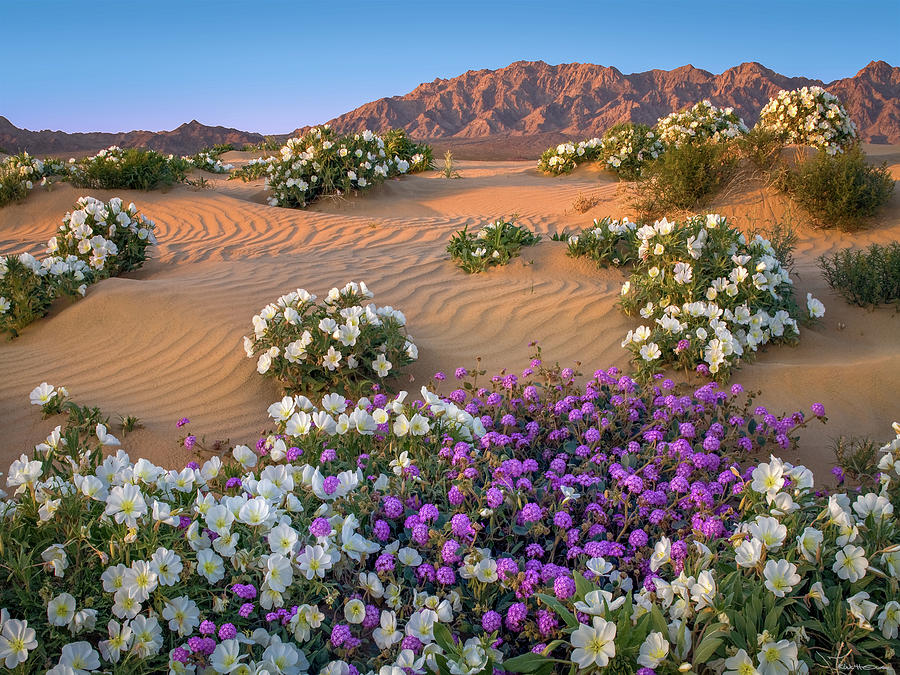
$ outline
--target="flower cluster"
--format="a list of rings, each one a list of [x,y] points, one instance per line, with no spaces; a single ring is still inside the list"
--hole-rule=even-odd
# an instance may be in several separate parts
[[[138,212],[134,204],[124,207],[121,199],[115,198],[106,203],[91,197],[82,197],[76,203],[74,211],[66,214],[58,234],[48,241],[46,257],[38,259],[28,253],[0,258],[0,330],[16,336],[23,327],[46,314],[54,299],[61,295],[76,298],[84,295],[88,285],[105,278],[139,268],[147,258],[147,248],[156,241],[153,231],[155,224]]]
[[[57,234],[48,241],[47,252],[51,259],[75,256],[89,265],[91,269],[106,276],[115,276],[141,267],[148,257],[147,248],[157,243],[154,233],[155,223],[139,212],[134,203],[125,206],[120,198],[113,198],[108,203],[86,195],[76,202],[75,210],[66,214]]]
[[[387,177],[408,173],[412,165],[413,157],[392,156],[387,152],[384,139],[368,130],[351,136],[336,136],[328,125],[314,128],[301,137],[289,139],[276,158],[267,162],[267,185],[273,196],[268,200],[272,206],[303,207],[322,196],[343,194],[353,191],[360,191],[384,181]],[[428,162],[417,149],[416,168],[427,168]]]
[[[523,227],[502,219],[498,219],[474,233],[469,232],[467,227],[455,233],[450,240],[447,251],[458,267],[468,273],[482,272],[493,266],[505,265],[520,254],[522,247],[536,245],[540,240],[540,236]]]
[[[597,160],[600,156],[602,149],[602,143],[600,138],[595,137],[589,140],[581,141],[576,144],[569,142],[560,144],[554,148],[547,149],[541,156],[538,163],[538,169],[544,173],[555,175],[571,173],[578,164]]]
[[[54,159],[41,160],[26,153],[9,156],[0,162],[0,206],[23,199],[35,184],[45,185],[49,176],[67,174],[67,167],[62,161]]]
[[[222,162],[218,155],[207,151],[203,151],[192,156],[184,156],[182,159],[191,163],[195,167],[212,173],[223,174],[228,173],[235,167],[231,164],[226,164]]]
[[[406,319],[402,312],[390,306],[378,307],[372,303],[365,304],[373,295],[364,283],[349,282],[342,289],[332,288],[321,303],[316,303],[317,297],[302,288],[282,296],[276,302],[268,304],[252,320],[254,331],[253,337],[244,337],[244,348],[248,358],[256,359],[258,373],[277,379],[287,391],[308,393],[327,388],[341,387],[348,392],[357,391],[366,383],[379,382],[385,377],[395,374],[418,357],[418,351],[405,329]]]
[[[761,128],[776,132],[785,143],[811,146],[833,155],[842,152],[844,148],[857,143],[859,139],[856,124],[851,120],[848,112],[836,97],[820,87],[814,86],[788,91],[783,90],[770,100],[762,110],[757,125]]]
[[[277,161],[277,157],[262,157],[258,158],[250,159],[246,164],[232,171],[229,180],[240,180],[244,182],[248,182],[267,177],[269,166]]]
[[[747,133],[748,129],[741,118],[730,107],[718,108],[705,99],[684,111],[674,112],[663,118],[659,119],[656,127],[660,138],[664,143],[679,146],[687,144],[711,142],[716,143],[724,143]]]
[[[663,219],[637,228],[633,223],[604,220],[585,233],[570,240],[569,254],[589,256],[600,263],[636,262],[630,279],[623,285],[620,303],[627,314],[638,314],[649,323],[628,332],[621,346],[631,351],[640,376],[644,377],[668,365],[693,369],[725,381],[738,361],[747,359],[767,343],[794,342],[799,336],[798,320],[802,315],[795,302],[791,277],[776,256],[769,241],[758,235],[751,241],[719,215],[709,214],[678,223]],[[817,319],[825,313],[821,302],[807,294],[807,314]]]
[[[595,219],[591,228],[583,230],[580,234],[570,235],[567,239],[567,254],[572,257],[586,257],[592,259],[600,266],[612,265],[622,266],[636,262],[639,243],[636,232],[639,225],[625,217],[621,221],[606,217],[602,219]]]
[[[622,180],[633,180],[641,176],[644,168],[648,163],[658,158],[664,150],[664,146],[654,130],[646,125],[629,123],[623,123],[610,128],[603,136],[601,143],[600,159],[604,161],[607,169],[615,173]]]
[[[714,660],[742,658],[739,649],[774,661],[780,649],[798,673],[817,650],[829,654],[838,649],[826,631],[801,634],[794,627],[831,619],[813,603],[770,611],[778,597],[757,574],[785,596],[801,588],[787,564],[801,565],[792,547],[797,512],[811,512],[812,476],[804,467],[771,461],[767,468],[742,469],[747,452],[793,447],[805,420],[800,412],[781,418],[758,406],[754,411],[738,386],[724,392],[711,382],[690,395],[677,395],[670,380],[643,387],[614,370],[599,371],[581,388],[572,369],[546,368],[537,357],[521,375],[503,373],[478,386],[479,371],[443,398],[423,387],[421,401],[378,393],[352,401],[333,392],[316,401],[291,395],[268,407],[275,430],[251,447],[238,444],[224,461],[218,456],[169,470],[125,453],[104,422],[65,400],[68,393],[44,382],[30,398],[47,413],[69,409],[69,421],[10,467],[0,504],[0,563],[17,582],[0,586],[0,658],[25,672],[114,669],[121,663],[141,672],[214,673],[451,673],[532,672],[556,658],[562,667],[660,668],[666,673],[688,662],[699,671]],[[737,537],[759,540],[779,558],[775,571],[746,568],[745,596],[762,595],[768,612],[746,612],[735,591],[734,543]],[[862,573],[867,597],[849,596],[871,619],[884,601],[886,646],[897,646],[888,594],[897,572],[880,562],[891,576]],[[883,528],[879,543],[895,536],[889,511],[875,494],[852,506],[854,528]],[[826,551],[842,526],[821,521]],[[836,596],[844,588],[826,588],[826,596],[849,614],[852,604]],[[823,558],[811,576],[840,561]],[[861,561],[837,565],[860,573]],[[748,640],[747,620],[759,629]]]

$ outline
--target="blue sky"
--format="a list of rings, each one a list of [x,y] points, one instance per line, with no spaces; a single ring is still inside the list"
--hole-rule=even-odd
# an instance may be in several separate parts
[[[745,61],[758,61],[783,74],[813,77],[828,81],[852,75],[870,61],[881,59],[900,66],[900,4],[899,0],[860,2],[765,0],[749,3],[701,2],[521,0],[514,2],[355,1],[189,0],[0,0],[5,34],[0,43],[0,113],[19,127],[73,131],[120,131],[134,129],[170,129],[190,119],[266,133],[286,132],[305,124],[322,122],[376,98],[407,93],[421,82],[456,76],[470,69],[499,68],[518,60],[543,60],[549,63],[588,62],[614,66],[625,73],[690,64],[717,73]]]

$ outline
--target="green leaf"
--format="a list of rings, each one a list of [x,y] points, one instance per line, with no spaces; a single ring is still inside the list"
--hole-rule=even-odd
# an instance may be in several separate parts
[[[547,664],[552,664],[551,660],[541,654],[531,653],[525,653],[503,661],[502,666],[503,670],[510,672],[521,673],[534,673]]]
[[[694,664],[701,665],[708,663],[713,655],[722,643],[722,639],[714,636],[706,636],[701,642],[694,651]]]
[[[576,585],[576,589],[578,600],[583,600],[588,593],[595,589],[594,585],[585,578],[579,571],[575,571],[573,575]]]
[[[435,640],[444,651],[453,654],[458,653],[458,650],[453,639],[452,634],[448,628],[442,623],[436,622],[433,629],[433,633]]]

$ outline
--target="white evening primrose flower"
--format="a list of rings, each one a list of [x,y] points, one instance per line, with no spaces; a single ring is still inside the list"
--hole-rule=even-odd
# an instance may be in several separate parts
[[[607,666],[616,653],[615,647],[616,625],[600,617],[594,616],[591,625],[580,624],[578,628],[572,633],[570,640],[574,649],[571,655],[572,662],[576,664],[579,668],[585,670],[594,666],[603,667]]]
[[[783,559],[778,561],[768,560],[763,571],[765,582],[765,587],[771,591],[775,597],[783,597],[792,590],[794,586],[801,582],[801,578],[797,571],[797,566]]]
[[[865,630],[875,630],[870,622],[877,608],[876,604],[869,600],[870,596],[867,592],[861,591],[846,599],[852,616],[857,619],[857,625]]]
[[[740,567],[749,568],[755,567],[761,559],[763,544],[759,539],[751,538],[752,539],[742,541],[735,549],[735,561]]]
[[[365,604],[360,599],[353,599],[346,603],[344,607],[344,616],[348,623],[353,624],[361,624],[365,618],[366,612]]]
[[[637,663],[642,666],[653,669],[657,667],[668,655],[670,646],[668,641],[661,632],[656,631],[650,633],[640,647]]]
[[[646,361],[650,361],[658,359],[661,355],[661,351],[658,345],[654,341],[641,346],[640,350],[640,356]]]
[[[68,593],[64,592],[51,599],[47,605],[47,615],[49,623],[54,626],[66,626],[71,620],[75,613],[75,598]]]
[[[210,584],[214,584],[221,580],[225,574],[224,562],[222,558],[211,550],[207,548],[197,551],[197,573],[206,579]]]
[[[900,626],[900,604],[895,600],[891,600],[885,604],[884,608],[878,617],[878,627],[884,637],[892,640],[898,638],[898,626]],[[0,641],[0,656],[2,656],[2,641]]]
[[[863,578],[866,574],[869,565],[864,548],[847,544],[842,550],[838,551],[832,569],[836,573],[840,579],[846,579],[852,584]]]
[[[14,669],[19,664],[28,660],[29,652],[38,646],[35,630],[28,627],[27,620],[8,619],[0,624],[0,657],[7,669]]]
[[[780,548],[787,534],[787,528],[773,517],[765,516],[757,516],[754,522],[749,525],[749,531],[752,536],[762,541],[768,550],[776,550]]]
[[[53,399],[57,394],[55,387],[45,382],[43,382],[32,390],[30,394],[30,401],[32,405],[44,405]]]
[[[665,564],[671,562],[671,540],[667,537],[662,537],[655,545],[650,560],[651,571],[655,572]]]
[[[243,468],[248,469],[255,467],[257,463],[258,459],[257,455],[246,445],[238,445],[232,450],[232,454],[235,460],[239,462]]]
[[[106,501],[105,515],[112,516],[117,523],[123,523],[130,527],[136,527],[138,520],[147,514],[147,506],[142,493],[138,487],[132,484],[113,487]]]
[[[100,660],[99,655],[88,642],[82,641],[64,645],[60,656],[59,665],[68,668],[77,675],[94,671],[100,668]]]
[[[224,674],[233,672],[240,668],[242,660],[248,656],[245,654],[241,654],[241,645],[239,641],[235,639],[229,639],[221,642],[216,646],[210,658],[210,664],[216,673]]]
[[[760,675],[758,670],[755,667],[751,658],[744,649],[739,649],[735,655],[729,658],[725,659],[725,675]]]
[[[787,640],[781,640],[777,642],[770,641],[763,644],[757,656],[759,663],[759,671],[761,675],[786,675],[795,671],[799,666],[797,644]]]
[[[101,444],[105,446],[116,446],[120,445],[120,441],[114,436],[108,433],[106,426],[98,423],[96,426],[96,435]]]
[[[807,308],[811,318],[821,318],[825,313],[825,308],[822,302],[813,297],[811,293],[807,293]]]
[[[803,533],[797,537],[797,550],[803,558],[809,562],[815,562],[818,556],[820,548],[824,538],[824,534],[821,531],[811,527],[806,527]]]

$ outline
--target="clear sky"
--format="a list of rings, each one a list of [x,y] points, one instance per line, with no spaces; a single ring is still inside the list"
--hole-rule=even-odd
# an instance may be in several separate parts
[[[265,133],[283,133],[302,125],[322,122],[378,97],[405,94],[421,82],[456,76],[470,69],[499,68],[518,60],[543,60],[549,63],[586,62],[614,66],[625,73],[690,64],[717,73],[745,61],[757,61],[785,75],[812,77],[828,81],[852,75],[873,59],[900,65],[900,0],[693,2],[523,0],[500,2],[465,0],[404,2],[392,0],[310,2],[306,0],[0,0],[0,113],[21,128],[75,131],[167,130],[191,119]]]

